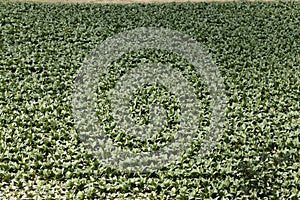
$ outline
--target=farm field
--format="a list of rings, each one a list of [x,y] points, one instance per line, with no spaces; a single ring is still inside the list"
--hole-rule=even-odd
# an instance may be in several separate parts
[[[0,1],[0,199],[195,199],[300,199],[300,27],[300,2],[254,2],[131,4],[114,5],[110,4],[59,4]],[[106,134],[120,147],[132,150],[145,150],[169,143],[172,139],[163,134],[145,140],[134,138],[128,133],[118,133],[113,126],[113,118],[110,113],[109,101],[104,101],[106,93],[116,85],[121,76],[141,65],[154,61],[164,64],[169,63],[186,77],[195,88],[197,98],[202,106],[198,120],[199,130],[199,140],[191,142],[191,150],[183,153],[181,159],[172,162],[160,169],[145,173],[137,171],[129,172],[105,165],[87,149],[76,125],[76,119],[72,97],[76,88],[76,78],[86,61],[102,42],[116,35],[141,27],[159,27],[180,32],[193,38],[206,49],[223,79],[226,98],[222,131],[214,141],[214,147],[202,157],[201,136],[208,135],[213,102],[208,84],[187,59],[175,53],[161,50],[145,49],[129,52],[108,65],[109,73],[102,76],[99,80],[97,94],[99,98],[96,109],[100,121],[107,125]],[[181,108],[171,91],[163,87],[154,85],[140,89],[134,100],[131,112],[135,120],[145,123],[149,101],[152,94],[158,95],[157,100],[163,102],[163,109],[169,109],[167,129],[171,132],[181,125],[177,118]]]

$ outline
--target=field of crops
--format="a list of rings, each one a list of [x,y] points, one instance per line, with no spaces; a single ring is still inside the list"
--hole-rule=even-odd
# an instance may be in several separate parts
[[[78,199],[191,199],[195,198],[204,199],[300,199],[300,46],[300,3],[291,2],[261,3],[192,3],[107,5],[75,4],[13,3],[0,2],[0,198],[57,199],[73,198]],[[87,149],[76,126],[72,98],[76,84],[74,84],[79,71],[88,57],[106,39],[124,31],[133,30],[140,27],[158,27],[181,32],[193,38],[206,49],[217,67],[223,80],[226,97],[222,132],[215,139],[213,149],[201,157],[201,139],[194,141],[191,145],[191,150],[184,153],[180,159],[172,162],[160,169],[145,173],[134,171],[130,172],[105,165]],[[99,121],[104,119],[110,110],[102,105],[105,91],[114,87],[119,77],[135,67],[154,61],[170,65],[180,70],[195,87],[198,100],[202,102],[199,119],[199,135],[210,134],[207,128],[210,123],[212,100],[208,85],[200,74],[195,74],[195,68],[183,57],[173,52],[162,51],[151,49],[144,49],[136,51],[131,51],[109,64],[110,73],[100,80],[98,109]],[[137,91],[131,111],[138,122],[147,123],[147,104],[152,104],[156,97],[168,111],[168,128],[170,132],[180,125],[180,112],[176,112],[180,106],[169,89],[158,85],[150,85]],[[169,138],[163,134],[144,140],[130,136],[130,133],[118,133],[108,126],[106,133],[117,144],[123,148],[145,151],[168,144]]]

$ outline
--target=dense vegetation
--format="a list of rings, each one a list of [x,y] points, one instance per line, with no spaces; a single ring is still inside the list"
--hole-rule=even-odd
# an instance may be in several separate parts
[[[144,5],[140,4],[120,5],[11,3],[1,2],[0,7],[0,181],[0,198],[25,197],[93,199],[110,198],[183,198],[203,198],[253,199],[266,197],[272,199],[300,199],[300,193],[300,71],[300,3],[204,3],[162,4]],[[84,60],[104,39],[117,33],[138,27],[162,27],[180,31],[193,37],[207,48],[219,69],[224,79],[228,101],[226,113],[225,128],[213,151],[201,159],[194,159],[198,148],[177,162],[151,174],[129,173],[112,168],[102,166],[97,159],[86,151],[75,128],[71,99],[76,73]],[[114,66],[124,67],[145,58],[186,65],[182,59],[165,52],[149,52],[133,52],[117,61]],[[152,91],[151,86],[145,91],[141,91],[141,97]],[[143,148],[143,143],[139,142],[136,148]],[[143,98],[137,98],[138,102],[143,103]]]

